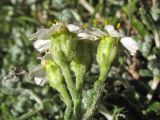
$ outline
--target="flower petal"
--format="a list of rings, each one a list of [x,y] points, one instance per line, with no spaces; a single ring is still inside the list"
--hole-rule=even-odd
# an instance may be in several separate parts
[[[124,47],[129,51],[131,55],[135,55],[137,50],[138,50],[138,46],[135,40],[134,40],[130,37],[123,37],[122,39],[121,37],[121,42]]]
[[[53,33],[59,26],[60,25],[55,25],[53,26],[49,29],[43,33],[38,36],[38,39],[50,39],[50,38]]]
[[[35,77],[34,80],[35,84],[41,86],[43,86],[47,81],[47,79],[43,77]]]
[[[81,31],[80,26],[79,26],[72,24],[67,24],[67,28],[68,28],[70,32],[75,32],[76,33],[80,31]]]
[[[35,66],[29,70],[29,75],[27,75],[31,78],[35,77],[39,72],[43,72],[41,73],[45,72],[44,67],[44,65],[43,67],[40,63],[39,65]]]
[[[115,30],[113,26],[111,25],[106,25],[104,28],[108,33],[110,36],[115,37],[123,37],[123,36],[122,32]]]
[[[34,42],[34,48],[41,53],[42,52],[49,50],[51,42],[51,40],[38,40]]]
[[[95,29],[95,27],[93,30],[89,31],[90,33],[96,36],[101,37],[106,35],[107,34],[99,29]]]
[[[106,25],[104,28],[107,32],[111,31],[115,31],[114,26],[110,25]]]
[[[81,32],[76,35],[81,39],[79,40],[86,40],[95,41],[99,39],[98,37],[86,31],[87,32]]]
[[[43,34],[49,30],[50,29],[38,29],[36,33],[31,34],[30,39],[31,40],[35,40],[42,34]]]
[[[43,86],[47,81],[47,79],[45,77],[45,71],[44,66],[43,66],[40,64],[34,67],[30,70],[29,71],[29,76],[30,78],[34,78],[35,83],[38,85]]]

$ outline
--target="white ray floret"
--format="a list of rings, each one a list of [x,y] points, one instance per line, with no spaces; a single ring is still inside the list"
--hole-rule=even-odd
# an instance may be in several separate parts
[[[38,29],[36,33],[31,34],[30,39],[31,40],[37,40],[39,36],[43,34],[47,31],[49,30],[47,29],[40,28],[42,29]]]
[[[138,46],[135,40],[130,37],[123,37],[123,39],[122,37],[120,41],[123,46],[129,51],[131,55],[135,55],[138,49]]]
[[[99,39],[107,34],[113,37],[120,38],[120,41],[125,48],[132,54],[130,55],[135,55],[137,50],[138,50],[138,46],[135,40],[134,40],[130,37],[124,37],[124,34],[120,31],[115,29],[114,26],[110,25],[106,25],[104,28],[104,31],[100,30],[101,29],[90,27],[92,28],[86,29],[81,29],[81,27],[77,25],[71,24],[66,24],[66,26],[70,32],[76,33],[78,39],[76,40],[87,40],[92,41],[101,40]],[[39,29],[36,33],[32,34],[31,39],[33,40],[37,39],[34,43],[34,47],[38,50],[36,51],[43,52],[49,50],[50,46],[50,40],[51,36],[56,29],[60,27],[61,24],[55,24],[49,29]]]
[[[44,86],[47,81],[48,80],[43,77],[34,77],[34,81],[36,85],[43,86]]]
[[[46,51],[49,50],[51,43],[51,41],[49,40],[38,40],[33,43],[35,49],[41,53]]]
[[[77,33],[81,31],[82,31],[80,27],[81,26],[79,26],[72,24],[67,24],[67,27],[70,32],[74,32]]]
[[[34,78],[34,81],[36,85],[43,86],[47,81],[47,80],[45,76],[45,71],[44,67],[40,64],[34,67],[30,70],[29,75],[31,78]]]
[[[95,41],[99,39],[98,37],[86,31],[85,32],[81,32],[76,35],[81,39],[79,40],[88,40]]]
[[[110,36],[115,37],[123,37],[124,36],[122,32],[115,30],[114,26],[110,25],[106,25],[104,28],[104,30],[106,30]]]
[[[115,29],[112,25],[108,25],[104,27],[104,28],[110,36],[114,37],[121,38],[120,41],[123,46],[129,51],[132,56],[134,56],[136,53],[138,49],[138,46],[135,40],[130,37],[124,37],[123,33],[117,30],[115,30]]]

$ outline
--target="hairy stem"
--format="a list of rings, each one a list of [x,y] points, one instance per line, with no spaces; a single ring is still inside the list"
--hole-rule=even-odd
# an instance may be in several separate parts
[[[56,41],[56,42],[52,40],[52,56],[57,65],[60,67],[61,71],[67,85],[67,87],[72,98],[74,105],[74,115],[77,116],[78,112],[79,107],[80,109],[80,103],[81,101],[79,96],[76,90],[76,88],[73,81],[72,77],[72,73],[71,73],[69,60],[67,59],[64,53],[60,47],[61,43],[60,45],[59,41]]]
[[[104,90],[106,77],[110,69],[111,63],[113,62],[108,62],[106,65],[106,67],[101,67],[100,74],[99,78],[98,79],[94,84],[93,88],[92,93],[89,100],[88,109],[87,109],[83,118],[83,120],[90,120],[93,114],[96,109],[96,104],[97,106],[100,101],[100,98]]]
[[[82,89],[84,78],[84,74],[77,74],[76,77],[77,75],[76,80],[76,88],[77,92],[81,95]]]
[[[109,72],[110,66],[108,66],[107,69],[106,69],[102,72],[101,72],[99,77],[98,80],[94,83],[94,87],[93,88],[92,93],[89,100],[88,108],[83,118],[83,120],[90,120],[91,117],[96,109],[96,105],[97,105],[103,92],[105,86],[104,82],[105,84],[105,80],[108,72]]]
[[[73,100],[74,106],[74,112],[76,117],[77,115],[78,113],[79,115],[78,110],[80,107],[80,101],[81,103],[80,98],[78,95],[75,87],[72,79],[71,72],[68,65],[62,65],[61,70],[62,68],[62,73],[65,79],[67,86],[68,89],[70,93]]]
[[[72,107],[72,101],[67,91],[64,86],[61,86],[58,90],[61,94],[63,98],[64,103],[66,104],[66,108],[64,118],[64,120],[71,120],[72,118],[71,119],[72,115],[72,109],[73,105]]]

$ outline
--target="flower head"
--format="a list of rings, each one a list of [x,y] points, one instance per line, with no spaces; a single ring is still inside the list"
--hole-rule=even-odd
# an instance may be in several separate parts
[[[138,49],[138,46],[135,40],[133,39],[131,38],[133,37],[125,37],[123,33],[121,31],[115,30],[115,28],[111,25],[106,25],[104,28],[110,36],[118,38],[120,38],[120,41],[123,46],[129,51],[131,55],[135,55]]]
[[[51,55],[49,53],[45,54],[43,57],[39,58],[41,59],[41,63],[39,65],[35,66],[29,70],[29,77],[34,79],[35,84],[41,86],[45,85],[47,82],[48,81],[46,77],[46,72],[45,68],[46,64],[45,65],[46,62],[45,61],[51,60]]]
[[[110,25],[106,25],[104,28],[104,31],[101,30],[97,28],[93,28],[93,27],[89,29],[82,32],[83,33],[78,33],[78,36],[82,38],[83,39],[87,39],[92,41],[99,40],[104,36],[108,35],[107,34],[112,37],[120,39],[120,43],[129,51],[131,55],[135,55],[137,50],[138,50],[138,46],[135,40],[130,37],[125,37],[123,33],[121,32],[123,31],[117,30],[113,27],[115,26]]]
[[[66,26],[66,27],[70,33],[75,33],[77,37],[77,41],[78,40],[95,41],[100,40],[102,37],[107,35],[107,34],[112,37],[118,38],[120,39],[120,43],[129,51],[131,55],[135,55],[137,50],[138,50],[138,46],[135,40],[130,37],[126,37],[120,30],[116,30],[113,25],[106,25],[103,30],[99,29],[100,28],[88,27],[87,29],[83,29],[83,27],[77,25],[71,24],[66,24],[61,23],[57,24],[53,24],[53,26],[51,28],[47,29],[40,29],[35,33],[31,35],[31,39],[33,40],[37,40],[34,42],[34,46],[38,52],[44,52],[50,49],[51,41],[51,37],[54,32],[59,29],[62,25]]]
[[[53,33],[57,30],[63,25],[65,25],[67,28],[69,32],[74,33],[80,33],[81,31],[80,26],[79,26],[72,24],[65,24],[59,23],[61,24],[53,24],[51,28],[47,29],[40,29],[35,33],[30,36],[30,40],[36,41],[33,43],[35,49],[41,53],[42,52],[44,52],[50,49],[51,41],[51,37]]]

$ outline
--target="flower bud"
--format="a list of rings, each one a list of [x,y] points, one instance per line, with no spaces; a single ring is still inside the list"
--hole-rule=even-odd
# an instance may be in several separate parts
[[[75,73],[76,79],[76,89],[79,93],[81,90],[84,79],[84,77],[87,71],[91,65],[92,60],[92,56],[90,44],[86,42],[82,41],[77,41],[78,45],[77,44],[76,54],[71,63],[71,68],[74,73]]]
[[[104,80],[110,68],[111,63],[112,63],[116,56],[118,51],[118,42],[119,40],[110,36],[106,36],[102,38],[99,44],[97,52],[97,61],[100,67],[100,75],[99,79],[102,80],[102,79]]]
[[[63,84],[63,76],[62,76],[60,68],[52,61],[50,60],[43,60],[42,63],[43,66],[44,64],[46,72],[46,76],[51,87],[52,87],[59,91],[59,88],[62,88],[60,86],[64,85]]]
[[[51,50],[53,57],[55,60],[55,62],[58,61],[56,57],[56,54],[58,54],[58,50],[63,53],[60,54],[63,54],[64,59],[67,61],[71,61],[72,59],[75,55],[76,43],[75,36],[74,34],[69,32],[68,28],[64,25],[61,25],[53,34],[51,40],[52,40],[51,43]]]
[[[55,62],[60,68],[65,79],[66,84],[72,98],[74,105],[74,114],[77,115],[78,113],[78,109],[80,105],[80,97],[78,95],[73,81],[71,72],[70,67],[70,63],[74,57],[76,53],[76,39],[74,37],[76,36],[73,33],[69,32],[67,27],[65,25],[61,25],[53,34],[51,38],[51,53],[53,58]]]

